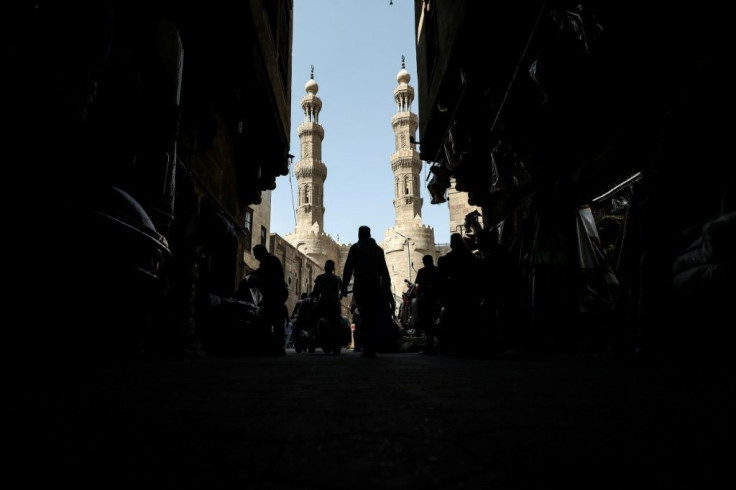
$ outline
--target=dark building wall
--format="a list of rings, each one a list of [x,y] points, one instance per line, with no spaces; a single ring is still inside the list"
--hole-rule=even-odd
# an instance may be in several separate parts
[[[514,253],[527,277],[524,294],[533,318],[556,318],[571,325],[592,321],[579,314],[576,304],[585,281],[571,251],[580,249],[574,229],[579,209],[632,175],[642,176],[614,196],[624,205],[627,227],[621,226],[614,267],[621,283],[615,312],[604,321],[618,322],[621,331],[642,333],[644,318],[667,318],[675,309],[669,295],[671,265],[706,221],[720,213],[719,198],[734,179],[734,167],[723,163],[730,158],[727,126],[717,120],[727,93],[724,59],[728,20],[710,15],[717,7],[711,2],[696,5],[651,2],[632,8],[619,2],[596,1],[578,2],[445,2],[416,0],[416,17],[421,157],[438,177],[429,192],[440,193],[454,176],[459,190],[468,192],[470,204],[482,207],[484,228],[503,230],[500,241]],[[610,209],[610,203],[593,203]]]
[[[274,189],[276,176],[286,174],[290,132],[292,0],[226,2],[13,2],[1,19],[0,50],[6,63],[0,89],[6,104],[4,141],[24,150],[24,164],[6,175],[9,181],[26,183],[21,194],[34,197],[17,216],[29,231],[42,221],[53,243],[23,248],[24,282],[42,283],[45,269],[37,267],[52,248],[58,252],[55,266],[63,293],[54,300],[59,317],[82,321],[88,328],[112,318],[124,302],[136,305],[136,317],[121,314],[118,328],[139,332],[142,324],[153,324],[172,346],[196,335],[195,300],[209,293],[231,294],[242,274],[243,215],[246,205],[260,203],[262,190]],[[74,299],[89,294],[87,303],[100,303],[100,308],[85,307]],[[150,292],[149,296],[134,300],[122,291]]]

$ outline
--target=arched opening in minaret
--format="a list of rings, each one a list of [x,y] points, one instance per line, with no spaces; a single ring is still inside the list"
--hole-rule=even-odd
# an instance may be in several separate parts
[[[318,112],[316,107],[312,105],[307,105],[304,112],[305,116],[305,122],[310,123],[318,123]]]
[[[410,193],[410,183],[409,178],[407,175],[404,179],[404,195],[409,195]]]
[[[309,204],[310,202],[310,188],[307,184],[307,186],[305,186],[304,195],[304,202],[305,204]]]

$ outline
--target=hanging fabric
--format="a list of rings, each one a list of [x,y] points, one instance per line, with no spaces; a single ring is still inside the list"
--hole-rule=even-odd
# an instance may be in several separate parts
[[[581,313],[590,313],[614,309],[616,294],[619,282],[609,263],[608,258],[601,244],[594,216],[590,207],[586,205],[578,208],[577,221],[578,264],[581,272],[581,280],[579,294],[579,307]]]

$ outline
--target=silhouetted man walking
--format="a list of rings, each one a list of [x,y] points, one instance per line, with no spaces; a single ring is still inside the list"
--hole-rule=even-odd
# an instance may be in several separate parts
[[[390,290],[391,281],[383,250],[371,236],[369,227],[364,225],[359,227],[358,236],[358,242],[352,245],[349,250],[343,273],[342,296],[347,296],[347,285],[353,280],[353,295],[360,313],[363,332],[363,357],[375,357],[375,349],[376,335],[381,308],[385,301],[384,290]]]
[[[343,289],[341,278],[335,274],[335,262],[329,258],[324,265],[325,272],[316,277],[312,294],[312,298],[316,303],[320,316],[327,321],[327,328],[320,334],[324,350],[326,354],[334,353],[339,355],[342,341],[341,322],[341,305],[340,300]]]
[[[270,254],[264,245],[258,244],[253,247],[253,255],[260,263],[259,267],[246,282],[250,286],[254,285],[259,289],[263,297],[261,304],[264,318],[273,330],[272,344],[269,350],[271,354],[285,355],[285,333],[284,328],[287,315],[285,302],[288,297],[288,287],[284,279],[284,273],[282,264],[278,257]]]
[[[421,353],[428,354],[436,354],[435,335],[435,320],[439,314],[440,304],[439,302],[444,282],[442,275],[439,268],[435,266],[433,256],[431,255],[423,255],[423,266],[417,273],[415,281],[417,293],[417,301],[418,327],[425,332],[426,342],[425,348]]]

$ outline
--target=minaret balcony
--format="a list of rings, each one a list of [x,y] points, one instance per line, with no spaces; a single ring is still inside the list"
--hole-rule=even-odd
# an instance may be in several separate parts
[[[391,166],[393,173],[401,169],[409,169],[414,173],[421,173],[422,163],[417,152],[413,150],[399,150],[399,152],[394,153],[391,158]]]
[[[320,140],[324,139],[324,130],[322,126],[318,123],[314,122],[303,122],[298,126],[297,130],[299,138],[306,137],[314,135],[319,136]]]
[[[410,112],[406,111],[404,112],[399,112],[393,115],[391,120],[392,128],[396,128],[398,126],[408,126],[415,131],[418,125],[418,119],[417,114]]]
[[[318,178],[324,181],[327,176],[327,167],[323,162],[312,159],[306,159],[300,161],[295,167],[294,172],[297,179],[308,178]]]

